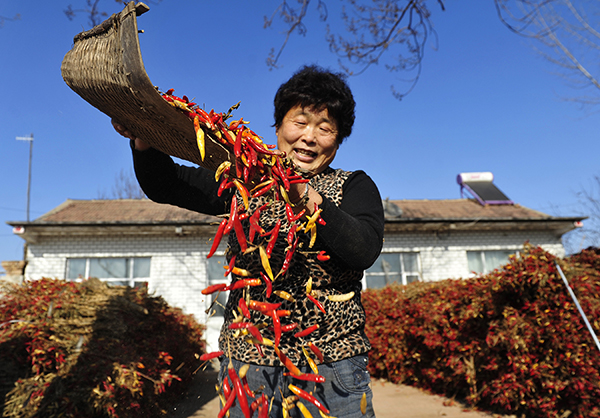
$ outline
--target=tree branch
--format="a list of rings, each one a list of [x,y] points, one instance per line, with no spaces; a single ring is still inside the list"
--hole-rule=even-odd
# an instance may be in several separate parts
[[[542,56],[553,64],[567,71],[563,76],[567,81],[594,88],[595,104],[600,104],[600,69],[596,64],[600,58],[600,31],[596,29],[600,24],[600,3],[596,1],[588,2],[584,0],[575,3],[570,0],[494,0],[498,14],[501,20],[510,30],[539,44],[545,49],[538,49]],[[578,99],[569,99],[584,104],[590,104],[590,99],[587,97]],[[587,15],[583,7],[587,7],[595,12]]]

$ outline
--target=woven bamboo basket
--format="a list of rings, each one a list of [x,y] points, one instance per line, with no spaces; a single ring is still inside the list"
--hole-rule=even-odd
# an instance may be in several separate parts
[[[136,136],[143,139],[153,147],[165,153],[197,164],[214,171],[225,160],[234,161],[228,150],[209,135],[206,136],[206,154],[203,162],[197,147],[193,121],[165,101],[150,80],[143,65],[138,36],[137,17],[150,9],[144,4],[130,1],[121,12],[113,15],[98,26],[74,36],[74,46],[64,57],[61,68],[63,78],[69,87],[89,103],[114,120],[126,127]]]

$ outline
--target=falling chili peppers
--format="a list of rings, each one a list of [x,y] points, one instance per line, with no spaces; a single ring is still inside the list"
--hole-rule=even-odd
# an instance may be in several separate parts
[[[161,95],[165,100],[192,120],[196,136],[197,147],[203,162],[206,156],[206,141],[214,141],[230,151],[231,160],[222,162],[215,171],[215,181],[219,183],[216,194],[221,197],[231,188],[231,203],[229,213],[219,222],[207,259],[215,254],[224,236],[233,234],[239,246],[229,257],[229,262],[225,269],[225,276],[233,275],[231,285],[219,284],[209,286],[201,292],[206,295],[223,291],[235,291],[242,292],[234,312],[235,320],[228,326],[258,350],[259,355],[263,357],[262,346],[272,346],[281,363],[289,370],[287,374],[296,379],[320,383],[324,380],[305,346],[310,349],[320,363],[324,362],[323,353],[310,341],[301,347],[313,373],[305,374],[278,348],[283,334],[298,329],[298,323],[282,323],[282,319],[290,316],[290,310],[280,308],[282,304],[250,299],[250,288],[264,289],[262,294],[269,300],[274,295],[288,303],[294,303],[299,294],[292,295],[280,289],[275,289],[277,281],[285,279],[296,251],[305,252],[316,244],[318,228],[327,225],[317,204],[308,214],[306,208],[296,206],[287,198],[292,185],[309,183],[285,154],[264,143],[261,138],[248,127],[248,122],[242,119],[228,121],[232,112],[239,104],[231,107],[227,113],[207,112],[185,96],[177,97],[171,89]],[[220,395],[223,405],[218,417],[224,417],[237,399],[244,415],[248,418],[257,410],[259,418],[269,417],[269,401],[263,393],[258,397],[249,389],[245,376],[247,368],[238,375],[230,364],[228,374],[222,382]],[[308,412],[298,398],[311,402],[323,413],[328,414],[328,410],[309,393],[290,384],[289,388],[297,397],[286,402],[289,408],[298,407],[302,413]],[[262,272],[236,266],[236,254],[258,251]],[[261,214],[276,202],[284,205],[285,217],[268,226],[261,224]],[[272,263],[271,256],[282,230],[286,234],[280,241],[287,242],[283,261]],[[313,291],[312,278],[308,278],[305,296],[325,315],[326,310]],[[324,250],[314,251],[303,253],[317,262],[327,262],[331,258]],[[293,334],[294,338],[309,339],[320,325],[314,324]],[[353,295],[328,295],[330,302],[343,302],[351,299]],[[268,326],[274,336],[274,342],[264,337],[260,331]],[[252,209],[250,198],[263,200],[262,206]],[[202,358],[222,357],[223,352],[207,353]],[[300,244],[300,234],[309,234],[308,243]],[[280,269],[275,276],[272,265]]]

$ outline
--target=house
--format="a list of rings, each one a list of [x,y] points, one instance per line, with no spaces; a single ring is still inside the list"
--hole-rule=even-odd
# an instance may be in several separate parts
[[[74,280],[90,277],[97,277],[116,285],[139,286],[147,284],[150,292],[163,297],[173,306],[180,307],[207,325],[207,342],[214,348],[221,323],[222,305],[227,295],[220,295],[214,304],[215,295],[205,296],[200,293],[207,285],[228,281],[224,274],[224,242],[214,257],[206,258],[220,219],[147,200],[69,200],[32,222],[9,222],[15,232],[27,242],[27,264],[23,275],[28,279],[47,277]],[[541,246],[557,256],[565,256],[561,236],[581,223],[582,217],[554,217],[513,203],[499,204],[483,204],[476,198],[464,198],[449,200],[385,200],[386,219],[384,248],[380,258],[365,274],[362,286],[372,288],[381,287],[390,282],[436,281],[449,278],[464,278],[496,268],[507,260],[509,254],[519,251],[526,241]]]

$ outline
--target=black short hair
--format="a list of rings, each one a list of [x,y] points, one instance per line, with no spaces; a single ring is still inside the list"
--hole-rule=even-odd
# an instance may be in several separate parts
[[[351,134],[355,118],[355,101],[351,91],[345,80],[345,74],[335,73],[314,65],[309,65],[301,68],[286,82],[279,87],[274,99],[274,111],[275,127],[280,127],[287,112],[294,107],[298,105],[304,108],[315,108],[318,112],[327,108],[329,115],[336,121],[338,134],[336,139],[339,145]]]

